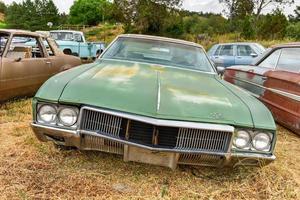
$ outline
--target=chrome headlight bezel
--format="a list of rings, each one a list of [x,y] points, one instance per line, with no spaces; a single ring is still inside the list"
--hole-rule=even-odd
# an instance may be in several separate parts
[[[38,103],[37,105],[36,118],[36,122],[41,124],[54,127],[58,127],[68,129],[74,130],[77,129],[78,123],[79,114],[79,110],[78,107],[74,106],[69,106],[56,104],[48,103]],[[74,124],[70,125],[63,123],[59,117],[60,112],[65,109],[71,109],[75,111],[77,115],[76,121]],[[56,114],[55,115],[55,120],[54,120],[50,123],[47,122],[43,120],[42,119],[40,116],[40,109],[44,107],[45,106],[49,106],[55,109]]]
[[[37,121],[40,123],[45,124],[54,125],[56,124],[57,116],[57,110],[56,106],[49,104],[41,104],[43,105],[39,105],[37,111]],[[42,109],[46,109],[47,108],[54,109],[52,110],[53,112],[53,120],[49,121],[51,120],[44,120],[46,119],[42,116],[41,111],[42,113]]]
[[[259,153],[271,153],[273,146],[273,141],[275,136],[274,133],[270,132],[271,131],[257,130],[241,129],[237,129],[234,134],[233,137],[232,149],[235,151],[241,151]],[[244,131],[249,133],[250,137],[250,141],[248,145],[249,146],[247,146],[240,148],[236,146],[234,142],[235,140],[236,135],[238,131]],[[268,145],[265,146],[268,148],[262,149],[256,147],[258,146],[253,143],[255,142],[254,140],[257,135],[260,135],[258,134],[263,134],[270,139]]]
[[[271,133],[267,133],[258,131],[258,132],[255,133],[252,139],[252,145],[255,150],[265,152],[269,152],[271,148],[272,142],[272,138],[270,134]],[[266,144],[267,145],[263,148],[258,148],[258,146],[255,141],[256,141],[256,140],[259,135],[261,135],[265,136],[268,141]]]
[[[79,113],[79,109],[75,107],[63,106],[65,107],[60,107],[60,108],[57,115],[58,123],[59,126],[73,127],[77,122],[78,121]],[[64,111],[67,111],[68,110],[74,113],[75,119],[74,118],[73,122],[69,123],[63,120],[62,116],[61,116]]]
[[[251,138],[252,140],[250,133],[248,131],[244,130],[239,130],[235,132],[233,140],[233,144],[236,148],[241,149],[249,149],[251,145]],[[246,144],[242,145],[238,144],[238,140],[239,140],[245,143]]]

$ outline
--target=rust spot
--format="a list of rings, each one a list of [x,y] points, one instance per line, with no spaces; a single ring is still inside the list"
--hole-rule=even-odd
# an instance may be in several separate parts
[[[163,66],[153,65],[152,64],[151,69],[156,71],[163,72],[165,71],[165,68]]]
[[[139,69],[139,67],[136,63],[135,65],[131,67],[123,66],[116,66],[118,67],[107,65],[109,66],[104,67],[104,68],[94,75],[94,77],[98,78],[99,77],[110,77],[114,76],[125,77],[130,78],[134,76],[138,73]]]
[[[113,83],[120,83],[120,82],[124,83],[129,82],[131,78],[138,74],[140,67],[136,64],[131,67],[123,66],[113,66],[109,65],[103,68],[97,73],[95,74],[93,78],[106,78]]]

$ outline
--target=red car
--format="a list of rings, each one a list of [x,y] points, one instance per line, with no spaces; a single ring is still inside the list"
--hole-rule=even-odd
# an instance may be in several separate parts
[[[224,74],[224,79],[227,81],[245,89],[265,103],[272,112],[277,122],[293,131],[300,136],[300,43],[293,43],[291,44],[287,44],[275,46],[270,49],[264,54],[251,66],[236,66],[227,68]]]

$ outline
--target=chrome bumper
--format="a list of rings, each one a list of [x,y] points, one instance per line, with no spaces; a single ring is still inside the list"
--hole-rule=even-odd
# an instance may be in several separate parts
[[[69,130],[46,126],[33,123],[31,125],[34,132],[38,139],[43,142],[52,141],[58,144],[68,146],[75,147],[81,150],[95,150],[124,155],[124,161],[133,161],[169,167],[175,169],[178,164],[210,166],[214,166],[218,167],[243,165],[260,166],[268,164],[276,159],[275,155],[250,153],[238,153],[236,152],[232,153],[212,152],[176,149],[157,148],[139,144],[105,135],[101,135],[96,133],[85,131],[79,131]]]

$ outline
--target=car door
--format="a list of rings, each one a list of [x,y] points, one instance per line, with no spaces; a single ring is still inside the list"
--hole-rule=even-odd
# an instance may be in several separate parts
[[[15,35],[10,42],[6,54],[2,57],[1,80],[2,80],[1,93],[6,94],[2,96],[5,100],[13,97],[20,96],[30,95],[34,94],[41,84],[47,80],[49,76],[49,69],[51,64],[46,56],[41,43],[41,39],[38,37],[29,36],[25,35]],[[22,37],[25,39],[30,39],[31,44],[33,40],[35,45],[26,45],[26,43],[22,43],[14,42],[14,37]]]
[[[79,46],[78,49],[79,47],[79,57],[84,58],[94,57],[92,55],[94,45],[91,43],[89,43],[85,42],[82,35],[78,33],[75,33],[74,36],[74,40],[78,42]]]
[[[237,45],[237,50],[235,58],[235,65],[247,65],[251,64],[254,58],[258,56],[258,53],[249,45],[244,44],[242,45]]]
[[[235,60],[234,56],[235,52],[235,45],[229,44],[223,44],[225,45],[220,45],[217,49],[212,57],[213,62],[217,65],[215,66],[220,66],[227,67],[231,66],[235,64]]]
[[[43,42],[46,46],[48,56],[48,60],[51,62],[50,75],[51,76],[63,71],[67,70],[77,65],[81,64],[80,59],[74,56],[68,56],[61,53],[63,52],[59,52],[58,46],[57,45],[54,40],[53,40],[49,38],[45,38],[44,37]]]
[[[285,125],[296,131],[300,134],[300,60],[300,47],[289,47],[278,50],[280,53],[280,55],[274,71],[270,71],[264,75],[267,79],[264,84],[267,91],[260,97],[264,102],[268,104],[268,106],[271,110],[276,120]]]

